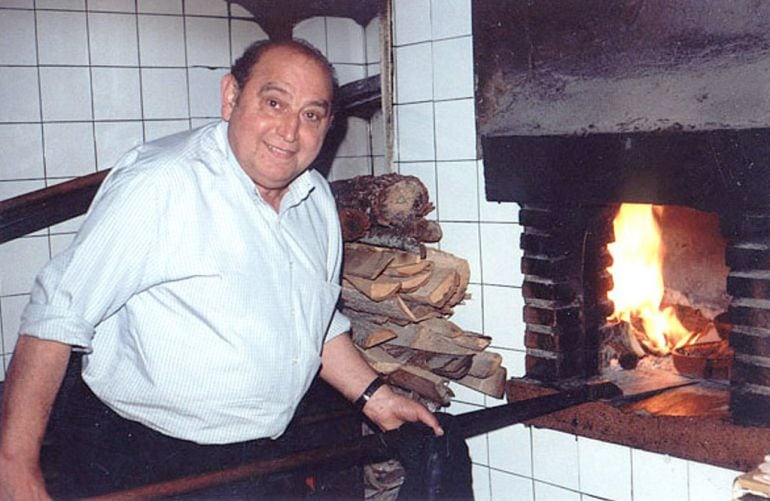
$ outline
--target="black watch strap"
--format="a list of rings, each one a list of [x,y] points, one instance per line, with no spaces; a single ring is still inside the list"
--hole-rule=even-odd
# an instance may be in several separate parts
[[[355,408],[359,411],[362,411],[364,407],[369,400],[372,396],[382,385],[386,384],[384,380],[378,375],[367,387],[354,403]]]

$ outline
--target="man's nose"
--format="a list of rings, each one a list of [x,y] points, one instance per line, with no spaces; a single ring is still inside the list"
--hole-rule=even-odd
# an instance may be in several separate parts
[[[300,121],[299,114],[287,113],[282,118],[278,131],[282,138],[288,142],[294,142],[297,137]]]

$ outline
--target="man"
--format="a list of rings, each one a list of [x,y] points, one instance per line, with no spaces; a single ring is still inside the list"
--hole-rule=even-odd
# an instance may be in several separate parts
[[[131,484],[123,478],[164,466],[156,458],[123,467],[150,445],[163,442],[176,462],[198,454],[209,457],[224,446],[282,434],[316,373],[351,401],[357,401],[364,414],[383,429],[393,429],[408,421],[420,421],[443,434],[435,417],[424,407],[380,384],[347,335],[350,322],[335,310],[341,261],[339,225],[328,183],[308,167],[318,153],[332,120],[333,75],[328,62],[315,50],[299,42],[252,44],[223,79],[221,89],[223,122],[147,144],[126,154],[103,183],[73,244],[46,267],[38,277],[22,320],[21,333],[6,382],[0,437],[0,497],[14,499],[47,498],[39,464],[42,438],[73,347],[84,351],[82,384],[66,413],[84,435],[72,439],[83,468],[91,467],[80,483],[100,483],[101,492]],[[121,449],[139,447],[130,454]]]

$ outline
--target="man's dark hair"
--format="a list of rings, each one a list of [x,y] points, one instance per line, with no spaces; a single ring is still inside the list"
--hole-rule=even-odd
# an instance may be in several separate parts
[[[230,72],[238,84],[239,90],[244,88],[250,76],[252,68],[258,63],[264,53],[272,48],[285,47],[293,49],[315,60],[327,69],[331,81],[333,96],[336,95],[338,84],[335,71],[333,67],[324,54],[306,41],[299,39],[281,41],[261,40],[254,42],[246,48],[242,54],[235,62],[232,66]]]

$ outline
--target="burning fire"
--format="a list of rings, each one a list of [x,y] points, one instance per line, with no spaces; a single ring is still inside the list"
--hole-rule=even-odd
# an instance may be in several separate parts
[[[615,242],[607,246],[613,258],[613,265],[607,269],[613,275],[614,287],[607,295],[614,302],[615,310],[609,321],[627,321],[637,333],[642,333],[644,337],[640,341],[646,349],[655,354],[664,355],[675,349],[690,343],[695,334],[684,327],[677,317],[672,306],[661,308],[661,302],[664,296],[664,285],[662,267],[663,246],[661,240],[660,228],[655,217],[655,209],[652,205],[642,204],[623,204],[614,221]]]

